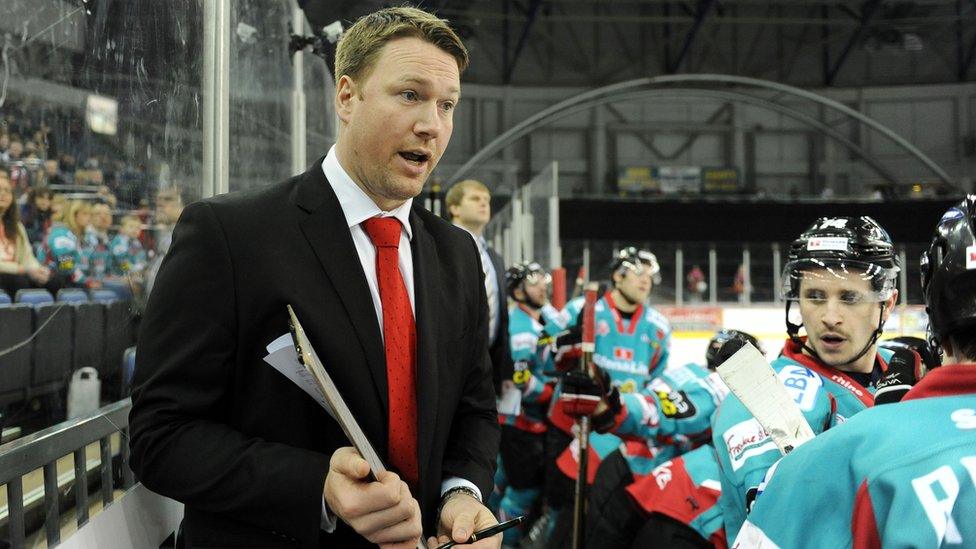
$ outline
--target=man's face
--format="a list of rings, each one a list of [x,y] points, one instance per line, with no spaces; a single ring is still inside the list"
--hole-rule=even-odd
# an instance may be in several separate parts
[[[451,55],[421,39],[410,37],[390,41],[381,50],[371,71],[355,80],[348,76],[342,76],[337,84],[336,109],[344,127],[340,134],[340,159],[350,175],[381,208],[389,209],[419,194],[447,146],[453,130],[453,112],[460,95],[460,81],[457,63]]]
[[[452,206],[452,215],[457,218],[458,222],[466,226],[473,226],[484,227],[489,222],[491,213],[490,204],[490,194],[484,191],[476,189],[469,189],[464,194],[458,206]]]
[[[523,289],[529,302],[540,307],[548,301],[548,286],[549,286],[544,277],[540,277],[540,279],[534,283],[530,284],[527,280],[523,285]]]
[[[652,278],[651,269],[645,266],[638,275],[633,269],[627,268],[620,269],[613,275],[616,283],[616,289],[629,300],[634,303],[644,303],[647,299],[650,293],[652,286]]]
[[[848,364],[864,349],[879,324],[881,302],[874,301],[870,282],[854,274],[842,278],[822,270],[806,272],[800,282],[800,293],[799,306],[803,324],[808,336],[808,344],[814,349],[825,364],[836,367]],[[897,296],[897,291],[886,303],[884,314],[885,321]],[[867,352],[865,360],[873,360],[873,355]]]
[[[101,231],[106,231],[112,225],[112,217],[110,209],[107,205],[100,204],[92,207],[92,222],[95,228]]]
[[[19,141],[14,141],[10,143],[9,150],[9,154],[11,158],[18,159],[20,158],[23,152],[23,144]]]
[[[44,169],[47,175],[52,176],[56,175],[58,172],[58,164],[57,160],[49,159],[44,162]]]
[[[158,222],[165,224],[175,224],[178,220],[182,210],[182,204],[179,196],[173,193],[159,193],[156,198],[156,218]]]

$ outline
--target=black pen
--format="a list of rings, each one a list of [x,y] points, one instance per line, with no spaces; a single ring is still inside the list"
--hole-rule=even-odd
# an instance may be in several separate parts
[[[517,518],[500,523],[480,531],[473,533],[467,541],[459,543],[452,540],[436,548],[437,549],[447,549],[462,544],[469,544],[474,543],[482,539],[492,536],[518,525],[524,521],[525,516],[519,516]]]

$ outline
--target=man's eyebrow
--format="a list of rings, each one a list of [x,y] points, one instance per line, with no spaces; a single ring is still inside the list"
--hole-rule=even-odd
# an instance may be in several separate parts
[[[414,76],[405,76],[399,80],[399,83],[415,83],[424,86],[430,86],[431,84],[430,80],[425,78]],[[453,86],[448,89],[449,92],[456,95],[458,100],[460,99],[461,93],[460,87]]]

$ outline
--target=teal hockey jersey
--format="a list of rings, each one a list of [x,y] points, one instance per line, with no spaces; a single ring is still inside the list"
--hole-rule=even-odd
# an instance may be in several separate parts
[[[976,547],[976,364],[942,366],[929,373],[898,404],[882,405],[857,415],[848,422],[808,442],[777,463],[733,547],[915,548]]]
[[[767,471],[782,456],[775,443],[734,394],[730,394],[722,403],[713,421],[713,441],[720,463],[722,488],[719,502],[724,518],[728,539],[734,539],[746,517],[747,509]],[[873,387],[865,387],[841,371],[824,365],[811,356],[803,354],[801,346],[788,340],[781,355],[770,365],[795,401],[815,433],[821,433],[873,405]],[[878,348],[875,370],[879,372],[886,370],[892,351]]]
[[[521,304],[509,310],[509,341],[514,367],[512,380],[516,394],[510,395],[505,391],[499,404],[499,423],[509,425],[529,432],[540,433],[546,431],[546,416],[549,402],[553,393],[554,381],[544,374],[544,361],[537,348],[539,339],[544,330],[552,335],[562,329],[562,322],[558,311],[550,305],[545,305],[540,311],[540,319],[536,320],[525,306]]]

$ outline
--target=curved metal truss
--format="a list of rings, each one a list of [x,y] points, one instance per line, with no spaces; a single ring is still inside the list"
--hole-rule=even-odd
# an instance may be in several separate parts
[[[893,183],[899,179],[882,162],[830,125],[794,108],[775,102],[779,97],[790,96],[811,101],[863,124],[891,141],[921,162],[944,183],[952,182],[947,172],[928,156],[895,132],[874,119],[839,102],[815,93],[772,81],[730,75],[708,74],[680,74],[637,79],[593,89],[564,100],[531,116],[501,134],[476,153],[450,177],[449,182],[459,181],[479,164],[522,137],[559,119],[603,104],[657,96],[700,97],[746,103],[757,107],[776,112],[805,124],[848,147],[877,172]],[[756,88],[776,92],[773,98],[764,98],[736,88],[740,87]]]

